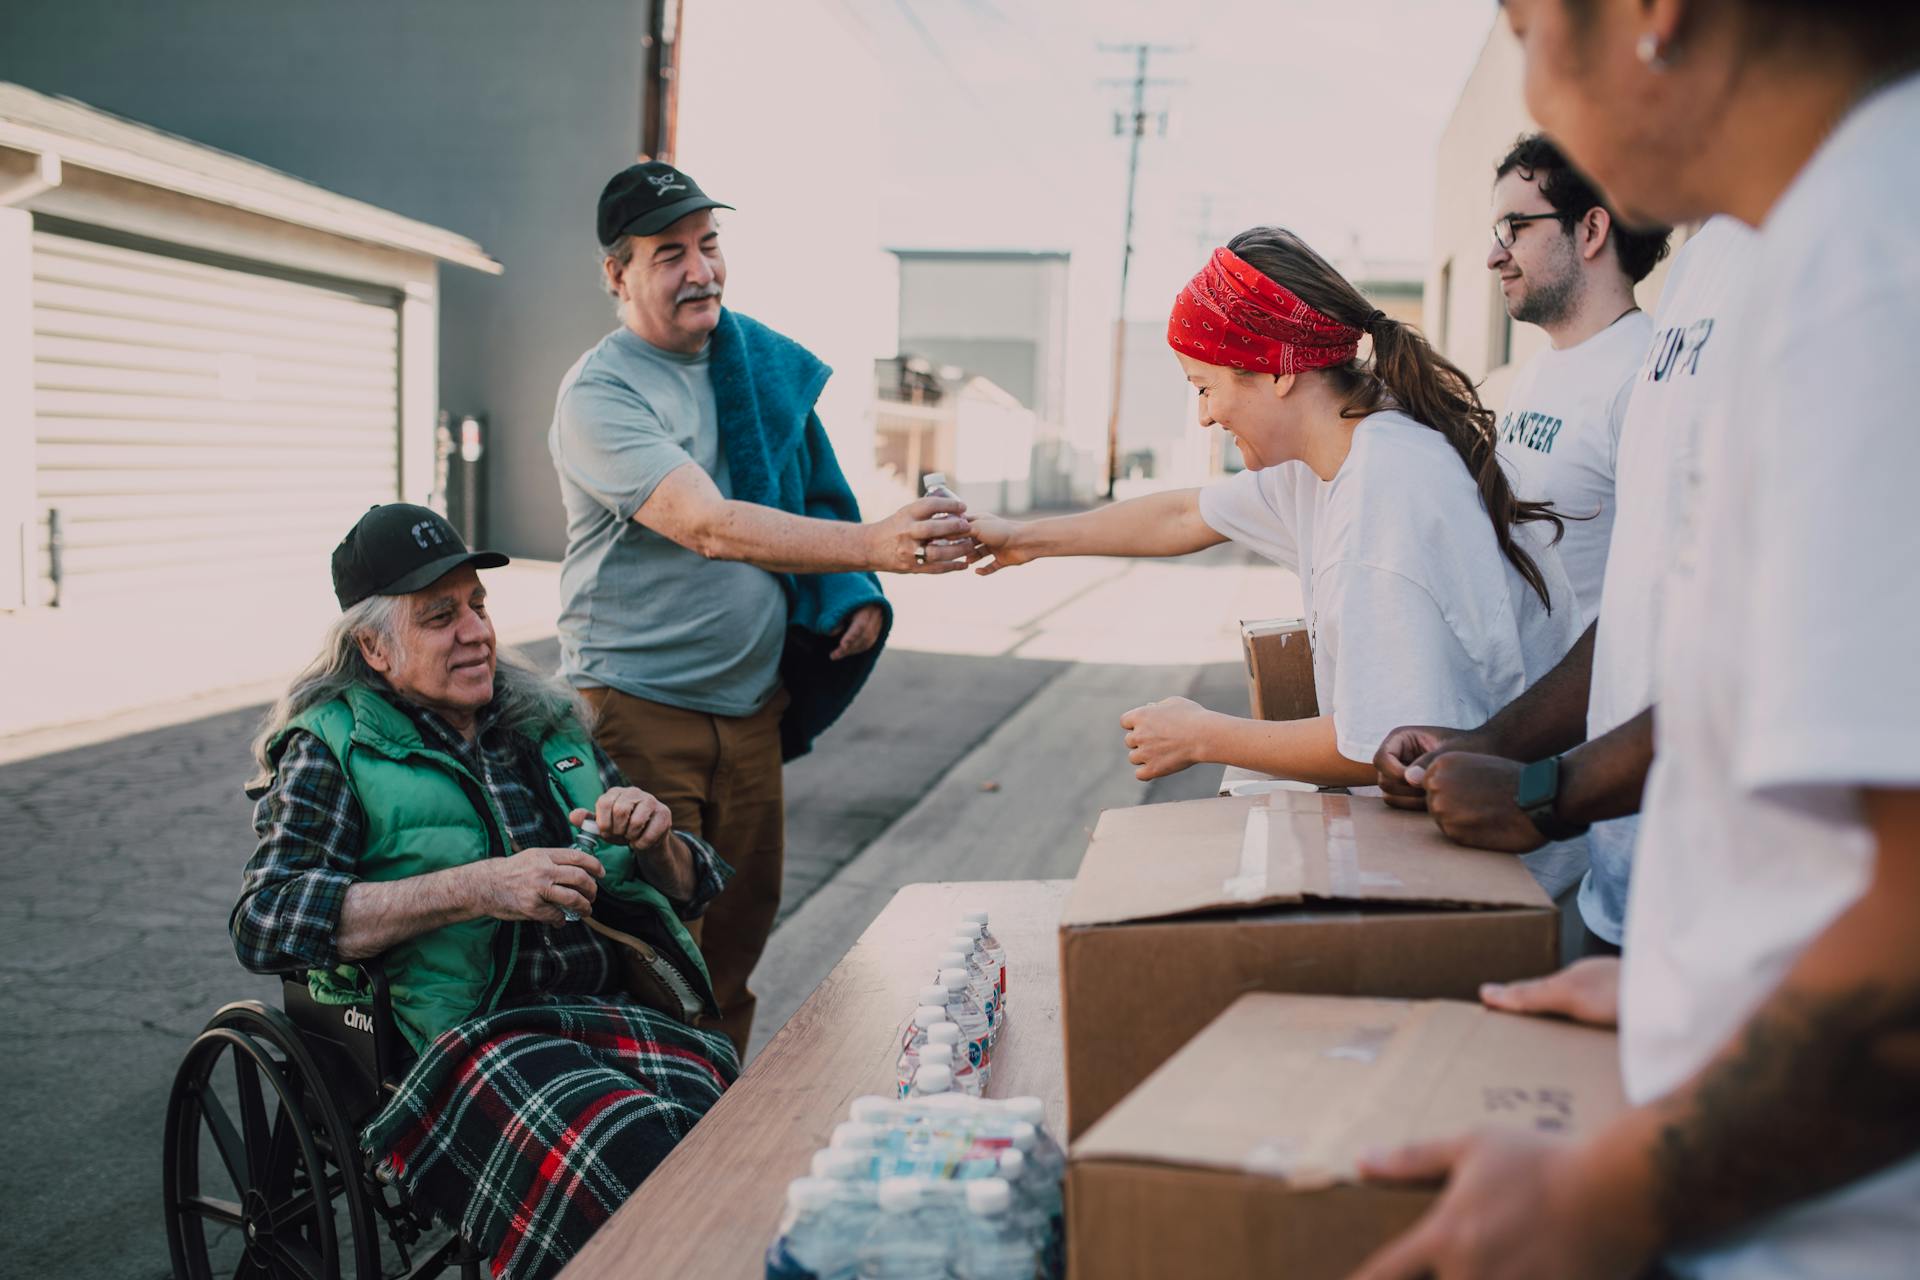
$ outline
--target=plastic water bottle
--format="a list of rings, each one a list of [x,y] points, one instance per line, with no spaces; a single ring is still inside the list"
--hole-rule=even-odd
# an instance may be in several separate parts
[[[979,1072],[973,1067],[962,1043],[960,1030],[956,1024],[949,1022],[939,1022],[928,1029],[928,1042],[943,1044],[949,1047],[953,1055],[953,1091],[971,1097],[977,1098],[982,1096],[982,1083]]]
[[[923,492],[925,496],[951,498],[958,500],[958,496],[950,486],[944,473],[930,472],[923,479]],[[951,545],[969,540],[964,537],[933,539],[928,545]],[[935,520],[946,521],[964,522],[965,517],[944,515],[935,516]]]
[[[1039,1248],[1012,1212],[1013,1190],[1005,1180],[995,1177],[967,1183],[965,1194],[968,1220],[963,1224],[955,1274],[961,1280],[1032,1280],[1039,1266]]]
[[[930,1007],[937,1009],[939,1014],[931,1020],[936,1021],[948,1020],[944,1009],[947,1001],[945,988],[936,972],[926,985],[919,989],[916,997],[917,1005],[914,1018],[910,1020],[908,1031],[903,1037],[902,1044],[904,1049],[906,1039],[910,1039],[915,1028],[923,1030],[926,1024],[920,1021],[920,1010]]]
[[[1064,1175],[1066,1161],[1064,1153],[1047,1130],[1045,1104],[1041,1098],[1030,1096],[1020,1096],[999,1101],[1003,1112],[1014,1119],[1026,1122],[1031,1127],[1033,1148],[1028,1157],[1035,1160],[1046,1175],[1056,1179]]]
[[[1016,1134],[1017,1145],[1000,1156],[1001,1176],[1013,1183],[1017,1190],[1016,1215],[1039,1248],[1048,1276],[1064,1273],[1064,1209],[1063,1190],[1060,1180],[1040,1172],[1039,1163],[1033,1157],[1032,1133]],[[1025,1128],[1031,1130],[1024,1122],[1017,1122]]]
[[[1010,1148],[1001,1152],[998,1158],[998,1176],[1006,1181],[1013,1190],[1013,1205],[1010,1211],[1020,1223],[1023,1230],[1044,1249],[1052,1222],[1047,1207],[1059,1191],[1042,1185],[1022,1150]]]
[[[950,941],[946,949],[936,957],[936,979],[950,969],[963,970],[967,976],[968,989],[975,1003],[979,1005],[987,1021],[990,1045],[997,1039],[995,1009],[990,992],[990,984],[985,980],[984,975],[971,961],[969,954],[962,940],[955,938]]]
[[[948,1260],[954,1251],[955,1240],[949,1216],[930,1194],[927,1182],[916,1178],[896,1178],[880,1182],[876,1197],[879,1213],[855,1251],[860,1280],[949,1280]]]
[[[980,941],[990,956],[993,966],[997,968],[997,982],[1001,997],[1001,1006],[1005,1007],[1007,984],[1005,948],[991,929],[989,914],[986,910],[974,910],[965,914],[964,919],[979,926]]]
[[[862,1151],[870,1150],[879,1139],[879,1126],[859,1121],[844,1121],[833,1127],[833,1138],[829,1138],[828,1145],[837,1150]]]
[[[948,1019],[958,1026],[966,1042],[971,1063],[981,1074],[983,1090],[991,1085],[991,1060],[990,1029],[984,1012],[971,993],[968,972],[965,968],[945,968],[941,973]]]
[[[594,819],[586,818],[575,832],[570,842],[570,847],[578,851],[597,857],[601,849],[600,828]],[[581,918],[578,913],[568,908],[562,908],[562,916],[566,923],[578,923]]]
[[[859,1245],[870,1228],[875,1212],[862,1206],[867,1194],[846,1184],[819,1178],[801,1178],[788,1185],[787,1209],[779,1233],[765,1256],[766,1280],[837,1280],[854,1275]]]
[[[964,927],[955,932],[948,949],[960,952],[976,987],[977,997],[997,1025],[998,1020],[999,992],[991,958],[981,946],[978,934],[965,931]]]
[[[930,983],[919,991],[916,1006],[902,1035],[901,1048],[905,1047],[921,1035],[927,1026],[934,1022],[945,1020],[945,988],[937,983]]]
[[[953,1057],[954,1045],[930,1041],[919,1048],[919,1060],[915,1074],[916,1080],[931,1067],[941,1067],[946,1073],[946,1088],[935,1092],[955,1092],[953,1077]]]
[[[946,1013],[942,1003],[923,1003],[916,1011],[909,1025],[900,1055],[897,1060],[896,1082],[897,1096],[908,1097],[914,1070],[919,1062],[919,1050],[928,1042],[928,1032],[933,1026],[946,1024]],[[940,997],[944,1003],[944,988],[940,988]]]
[[[926,1062],[921,1065],[915,1074],[913,1084],[913,1097],[920,1098],[950,1092],[952,1081],[951,1069],[936,1062]]]
[[[999,990],[991,958],[980,945],[978,933],[957,933],[952,941],[952,947],[963,956],[963,967],[967,968],[977,999],[987,1013],[993,1041],[997,1043],[1002,1022],[1000,1008]]]
[[[1047,1223],[1042,1256],[1051,1275],[1064,1265],[1064,1211],[1062,1185],[1066,1168],[1066,1156],[1045,1128],[1045,1106],[1041,1099],[1029,1096],[1004,1100],[1002,1113],[1014,1119],[1010,1137],[1012,1147],[1021,1152],[1032,1173],[1031,1184],[1035,1190],[1035,1203]]]
[[[830,1147],[816,1152],[812,1158],[810,1172],[813,1177],[841,1181],[857,1181],[871,1178],[874,1158],[870,1150]]]

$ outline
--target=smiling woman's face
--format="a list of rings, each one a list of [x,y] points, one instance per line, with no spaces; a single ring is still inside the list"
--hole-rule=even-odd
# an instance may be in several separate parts
[[[1178,351],[1174,352],[1197,395],[1199,424],[1203,427],[1219,425],[1232,434],[1249,470],[1260,470],[1298,456],[1284,445],[1287,419],[1281,385],[1270,375],[1244,373],[1205,363]],[[1291,386],[1291,375],[1280,380]]]
[[[362,654],[402,697],[441,714],[457,726],[464,725],[493,698],[496,640],[494,628],[486,610],[486,591],[472,566],[461,566],[427,587],[404,598],[398,619],[396,643],[362,639]]]

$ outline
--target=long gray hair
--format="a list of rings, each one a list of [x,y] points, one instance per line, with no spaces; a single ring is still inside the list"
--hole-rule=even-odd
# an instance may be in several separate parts
[[[355,686],[384,691],[389,688],[382,676],[368,665],[360,649],[360,636],[370,633],[380,638],[390,653],[398,653],[403,642],[400,625],[406,598],[402,596],[374,596],[347,609],[329,626],[317,656],[299,673],[264,718],[251,747],[258,774],[246,784],[249,792],[256,794],[270,784],[275,770],[271,745],[298,714],[336,699]],[[593,717],[588,705],[566,681],[539,672],[523,655],[505,647],[497,648],[494,699],[501,727],[536,740],[571,720],[590,728]]]

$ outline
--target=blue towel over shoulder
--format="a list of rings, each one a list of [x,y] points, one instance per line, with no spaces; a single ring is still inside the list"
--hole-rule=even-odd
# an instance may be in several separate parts
[[[712,338],[710,373],[734,498],[813,518],[860,522],[861,514],[814,407],[832,370],[798,343],[737,312],[725,310]],[[839,718],[867,680],[890,634],[893,613],[875,574],[862,572],[780,575],[788,600],[789,625],[780,671],[791,701],[781,725],[783,760],[793,760],[809,751],[815,738]],[[865,653],[836,662],[829,659],[837,633],[856,609],[878,603],[885,614],[880,641]]]

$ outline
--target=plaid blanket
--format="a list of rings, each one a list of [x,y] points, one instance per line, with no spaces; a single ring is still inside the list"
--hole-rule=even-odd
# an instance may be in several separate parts
[[[492,1275],[510,1280],[554,1276],[671,1150],[739,1074],[735,1051],[725,1035],[700,1031],[639,1005],[592,997],[538,997],[463,1024],[439,1036],[408,1074],[395,1098],[362,1130],[361,1147],[389,1163],[413,1200],[490,1256]]]

